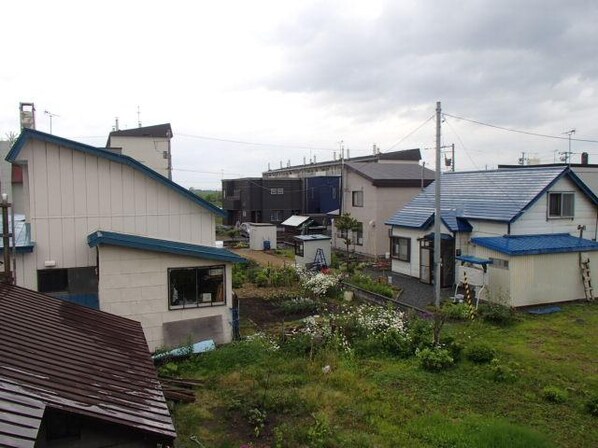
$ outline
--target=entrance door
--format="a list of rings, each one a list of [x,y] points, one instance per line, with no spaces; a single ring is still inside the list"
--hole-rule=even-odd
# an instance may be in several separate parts
[[[433,252],[434,254],[433,248],[430,247],[424,244],[424,240],[420,246],[420,281],[427,284],[431,284],[432,282]]]
[[[455,264],[454,253],[455,243],[453,238],[443,238],[441,241],[441,287],[443,288],[452,286],[454,282],[455,268]],[[427,284],[434,284],[434,244],[433,237],[426,236],[420,240],[420,281]]]

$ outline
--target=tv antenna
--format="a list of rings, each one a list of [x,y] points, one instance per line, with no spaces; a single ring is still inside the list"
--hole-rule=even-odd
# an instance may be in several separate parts
[[[138,123],[138,127],[140,128],[142,127],[142,123],[140,119],[140,107],[138,104],[137,109]]]
[[[44,114],[49,116],[50,124],[50,134],[52,134],[53,126],[53,118],[56,117],[60,117],[60,115],[54,114],[47,110],[44,110]]]

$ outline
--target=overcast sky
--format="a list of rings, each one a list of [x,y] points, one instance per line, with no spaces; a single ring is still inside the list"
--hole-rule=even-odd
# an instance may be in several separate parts
[[[433,119],[418,131],[407,136],[434,113],[436,101],[441,101],[445,113],[510,128],[561,136],[570,129],[576,129],[575,138],[598,141],[598,1],[466,1],[456,2],[430,1],[220,1],[216,2],[150,1],[29,1],[4,2],[2,6],[0,89],[0,136],[18,129],[18,102],[34,101],[37,111],[37,129],[48,132],[50,121],[44,110],[55,114],[52,131],[57,135],[102,147],[117,116],[122,128],[136,127],[138,105],[143,125],[171,122],[174,131],[173,150],[174,179],[186,187],[219,188],[221,177],[259,176],[268,167],[302,163],[303,158],[330,159],[342,140],[352,156],[369,154],[374,143],[383,150],[433,147],[436,139]],[[494,129],[447,117],[442,128],[444,144],[456,143],[456,169],[482,169],[502,163],[516,163],[522,151],[549,163],[569,146],[566,140],[533,137]],[[598,143],[573,141],[573,152],[589,151],[591,162],[598,162]],[[423,150],[426,165],[434,164],[433,150]],[[259,143],[255,145],[219,141],[214,139]]]

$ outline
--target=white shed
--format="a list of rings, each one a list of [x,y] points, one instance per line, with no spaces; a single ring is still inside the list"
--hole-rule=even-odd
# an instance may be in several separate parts
[[[250,249],[260,251],[270,249],[276,249],[277,245],[277,230],[275,225],[267,223],[249,223],[250,230],[249,235],[249,243]]]
[[[313,235],[302,235],[294,237],[295,247],[295,259],[296,265],[310,267],[315,264],[322,266],[329,266],[331,262],[331,237],[319,234]]]

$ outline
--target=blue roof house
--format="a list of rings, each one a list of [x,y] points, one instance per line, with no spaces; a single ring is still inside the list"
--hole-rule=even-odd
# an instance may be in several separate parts
[[[215,220],[223,211],[133,158],[105,148],[100,148],[25,128],[7,156],[8,161],[22,167],[24,191],[19,209],[24,211],[24,217],[14,218],[19,235],[16,246],[16,279],[17,285],[141,322],[150,351],[162,345],[178,345],[189,340],[213,339],[220,344],[232,339],[232,264],[244,261],[241,257],[215,245]]]
[[[579,299],[585,297],[579,260],[591,260],[591,276],[598,278],[598,249],[597,236],[598,198],[570,168],[563,166],[537,167],[530,166],[523,168],[501,168],[496,170],[444,173],[441,180],[441,204],[442,254],[441,283],[443,287],[454,285],[457,256],[472,256],[488,260],[488,291],[486,299],[507,300],[514,306],[519,306]],[[392,271],[421,279],[425,283],[433,283],[433,265],[434,185],[432,184],[385,222],[390,228]]]

